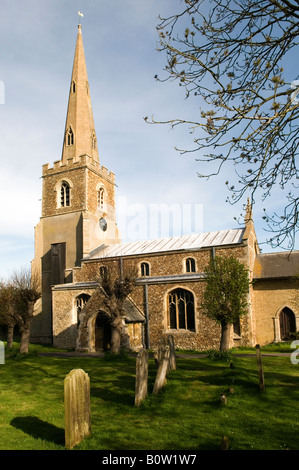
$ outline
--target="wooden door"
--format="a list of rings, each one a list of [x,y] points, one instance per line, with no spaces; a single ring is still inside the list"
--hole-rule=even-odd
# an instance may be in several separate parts
[[[294,332],[296,331],[295,320],[295,316],[291,309],[290,309],[286,307],[281,311],[280,316],[280,326],[281,340],[286,340],[290,339],[290,333]]]
[[[95,347],[96,351],[104,351],[110,349],[111,333],[110,317],[104,312],[99,312],[99,313],[96,320],[95,327]]]

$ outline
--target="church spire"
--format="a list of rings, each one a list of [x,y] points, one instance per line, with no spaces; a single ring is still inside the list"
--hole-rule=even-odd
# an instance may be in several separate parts
[[[81,155],[87,154],[94,160],[99,162],[98,150],[90,94],[83,44],[81,23],[79,24],[72,74],[69,97],[68,107],[66,121],[62,155],[62,162],[66,163],[67,159],[72,158],[76,159]]]

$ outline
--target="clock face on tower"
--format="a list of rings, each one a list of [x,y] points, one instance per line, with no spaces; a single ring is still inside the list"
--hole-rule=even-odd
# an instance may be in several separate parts
[[[107,229],[107,220],[106,222],[105,218],[101,217],[103,218],[100,218],[99,223],[99,227],[100,225],[101,230],[106,231]]]

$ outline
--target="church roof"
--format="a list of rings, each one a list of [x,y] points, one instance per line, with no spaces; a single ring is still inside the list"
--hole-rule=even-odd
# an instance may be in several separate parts
[[[126,323],[135,323],[142,322],[146,321],[144,316],[140,310],[132,300],[130,297],[126,298],[124,302],[125,318]]]
[[[188,251],[217,246],[233,245],[242,243],[245,227],[241,228],[219,231],[194,234],[158,239],[127,242],[109,245],[102,245],[93,250],[86,259],[109,258],[123,256],[128,256],[175,251]]]
[[[254,279],[265,279],[284,278],[293,277],[299,274],[299,251],[290,252],[269,253],[261,254],[257,255],[255,262],[253,275]]]

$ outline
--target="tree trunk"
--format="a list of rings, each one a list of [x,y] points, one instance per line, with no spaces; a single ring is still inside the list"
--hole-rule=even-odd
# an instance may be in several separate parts
[[[121,344],[122,324],[122,318],[119,316],[112,321],[111,326],[111,347],[110,349],[111,353],[115,354],[119,354],[121,349]]]
[[[230,339],[231,325],[230,323],[221,323],[221,335],[220,348],[220,352],[221,352],[229,350]]]
[[[14,324],[12,325],[8,325],[7,328],[7,346],[8,348],[12,348],[14,332]]]
[[[30,332],[30,328],[26,328],[28,329],[23,329],[21,332],[20,350],[20,354],[27,354],[29,349]]]

